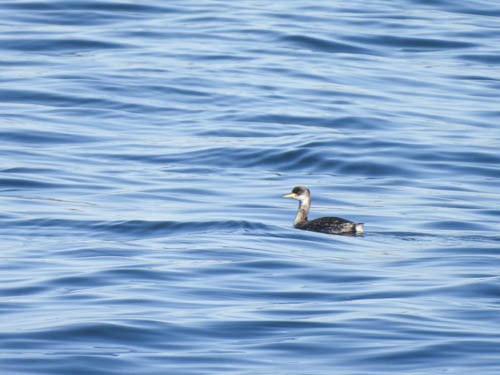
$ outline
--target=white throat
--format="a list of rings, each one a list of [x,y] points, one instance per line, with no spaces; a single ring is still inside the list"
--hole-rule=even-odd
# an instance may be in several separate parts
[[[309,212],[310,208],[311,202],[309,197],[306,197],[306,198],[299,200],[299,206],[298,211],[296,217],[294,221],[294,225],[296,226],[306,221],[307,221],[307,216]]]

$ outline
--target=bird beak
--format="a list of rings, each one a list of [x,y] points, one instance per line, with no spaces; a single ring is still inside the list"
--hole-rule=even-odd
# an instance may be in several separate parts
[[[288,193],[290,194],[286,194],[281,197],[285,198],[294,198],[298,195],[294,193]]]

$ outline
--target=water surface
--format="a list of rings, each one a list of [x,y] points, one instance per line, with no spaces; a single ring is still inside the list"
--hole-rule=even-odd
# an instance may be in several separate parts
[[[264,2],[183,1],[179,4],[159,1],[33,1],[3,1],[0,5],[0,187],[1,191],[0,364],[1,374],[201,374],[471,374],[498,374],[500,370],[500,236],[499,181],[500,7],[493,1],[370,1]],[[332,236],[295,230],[292,225],[297,203],[280,198],[295,185],[306,185],[313,191],[312,217],[335,215],[366,223],[363,237]]]

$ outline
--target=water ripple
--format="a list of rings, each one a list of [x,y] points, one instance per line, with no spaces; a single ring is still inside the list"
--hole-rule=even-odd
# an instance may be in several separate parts
[[[139,2],[106,0],[4,1],[0,3],[0,110],[2,114],[0,161],[1,221],[0,310],[5,324],[0,328],[1,374],[166,374],[425,374],[434,373],[495,375],[499,373],[499,212],[500,145],[498,98],[500,79],[498,68],[498,6],[487,0],[470,2],[414,0],[399,2],[251,2],[185,1],[174,4],[153,0]],[[298,230],[292,226],[298,203],[280,198],[294,186],[306,185],[313,191],[310,218],[336,216],[367,223],[364,236],[336,236]]]
[[[363,54],[373,54],[370,50],[356,46],[351,44],[338,42],[331,40],[325,40],[320,38],[300,35],[287,35],[280,38],[281,41],[295,48],[299,47],[314,51],[330,53],[340,53]]]

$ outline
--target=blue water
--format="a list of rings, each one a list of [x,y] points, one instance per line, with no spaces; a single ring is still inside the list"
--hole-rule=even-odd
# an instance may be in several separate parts
[[[500,4],[494,0],[304,1],[134,1],[5,0],[0,3],[0,257],[0,373],[5,374],[311,374],[500,374]],[[331,214],[366,223],[363,237],[332,236],[293,229],[296,202],[280,198],[295,185],[307,185],[313,193],[312,218]]]

